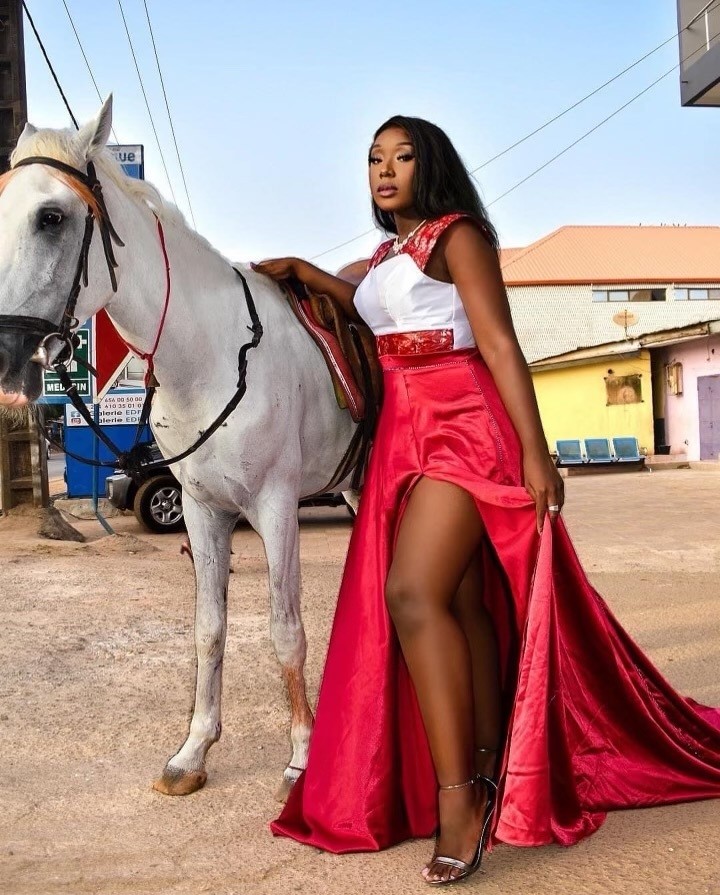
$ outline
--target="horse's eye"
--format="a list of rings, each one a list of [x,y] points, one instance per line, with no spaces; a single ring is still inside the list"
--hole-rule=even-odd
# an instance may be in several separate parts
[[[64,218],[62,213],[56,210],[46,210],[41,213],[40,218],[40,227],[43,229],[48,229],[57,228],[62,223]]]

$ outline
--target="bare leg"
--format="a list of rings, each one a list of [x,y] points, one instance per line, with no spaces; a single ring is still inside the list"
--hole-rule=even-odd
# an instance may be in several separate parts
[[[475,768],[478,773],[492,777],[495,768],[500,738],[501,714],[497,648],[492,618],[482,604],[483,578],[482,560],[479,551],[471,561],[451,605],[451,610],[466,636],[470,650],[474,699],[475,741]]]
[[[398,536],[395,553],[386,586],[386,600],[417,695],[439,783],[444,786],[464,783],[473,777],[475,737],[471,656],[467,638],[451,610],[452,603],[484,534],[484,527],[473,500],[464,490],[452,484],[423,478],[416,486],[408,502]],[[466,861],[471,860],[476,849],[486,798],[480,787],[468,786],[439,793],[440,831],[436,852]],[[427,879],[445,879],[457,875],[457,870],[431,862],[423,873]]]

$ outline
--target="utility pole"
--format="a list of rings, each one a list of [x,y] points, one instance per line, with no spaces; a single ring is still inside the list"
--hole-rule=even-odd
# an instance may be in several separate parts
[[[22,0],[0,0],[0,173],[9,169],[9,156],[16,141],[27,120],[27,107],[25,73],[25,62],[23,36]]]
[[[44,439],[34,418],[19,424],[12,416],[0,417],[0,506],[5,512],[22,503],[45,507],[49,504],[48,488],[47,457]],[[8,169],[10,153],[27,120],[27,110],[22,0],[0,0],[0,174]]]

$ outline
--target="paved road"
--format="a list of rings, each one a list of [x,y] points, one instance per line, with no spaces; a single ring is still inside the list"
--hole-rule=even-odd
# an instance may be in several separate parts
[[[269,836],[267,824],[277,811],[273,797],[287,754],[287,708],[269,638],[264,554],[258,537],[246,526],[235,531],[223,702],[223,738],[210,752],[208,787],[186,799],[169,799],[151,792],[149,784],[184,738],[191,703],[193,591],[189,562],[178,555],[180,537],[143,535],[132,516],[112,520],[124,538],[101,538],[97,522],[76,523],[94,541],[87,545],[39,542],[26,519],[0,519],[0,628],[0,753],[3,757],[2,810],[0,814],[0,891],[9,895],[199,895],[288,895],[298,892],[316,895],[401,895],[428,891],[417,875],[432,846],[419,840],[379,854],[336,857]],[[720,705],[720,475],[679,470],[569,479],[566,518],[587,571],[618,617],[677,688],[708,704]],[[706,802],[614,814],[597,834],[574,848],[496,849],[488,858],[485,872],[463,886],[463,891],[502,895],[720,895],[720,802]],[[301,548],[304,580],[304,616],[309,642],[308,680],[312,695],[317,690],[350,524],[345,512],[319,509],[302,512]]]
[[[57,453],[54,450],[50,455],[47,463],[48,469],[48,475],[51,485],[51,494],[55,494],[66,489],[63,481],[63,475],[65,468],[65,455]]]

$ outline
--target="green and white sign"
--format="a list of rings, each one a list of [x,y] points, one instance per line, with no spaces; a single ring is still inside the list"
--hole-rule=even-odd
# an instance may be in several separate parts
[[[72,382],[76,385],[79,396],[84,399],[91,397],[91,375],[87,369],[77,363],[77,358],[91,363],[91,332],[90,327],[81,327],[77,332],[79,343],[75,351],[74,359],[68,367],[68,372]],[[45,371],[43,377],[43,398],[50,401],[65,400],[65,392],[57,373]]]

